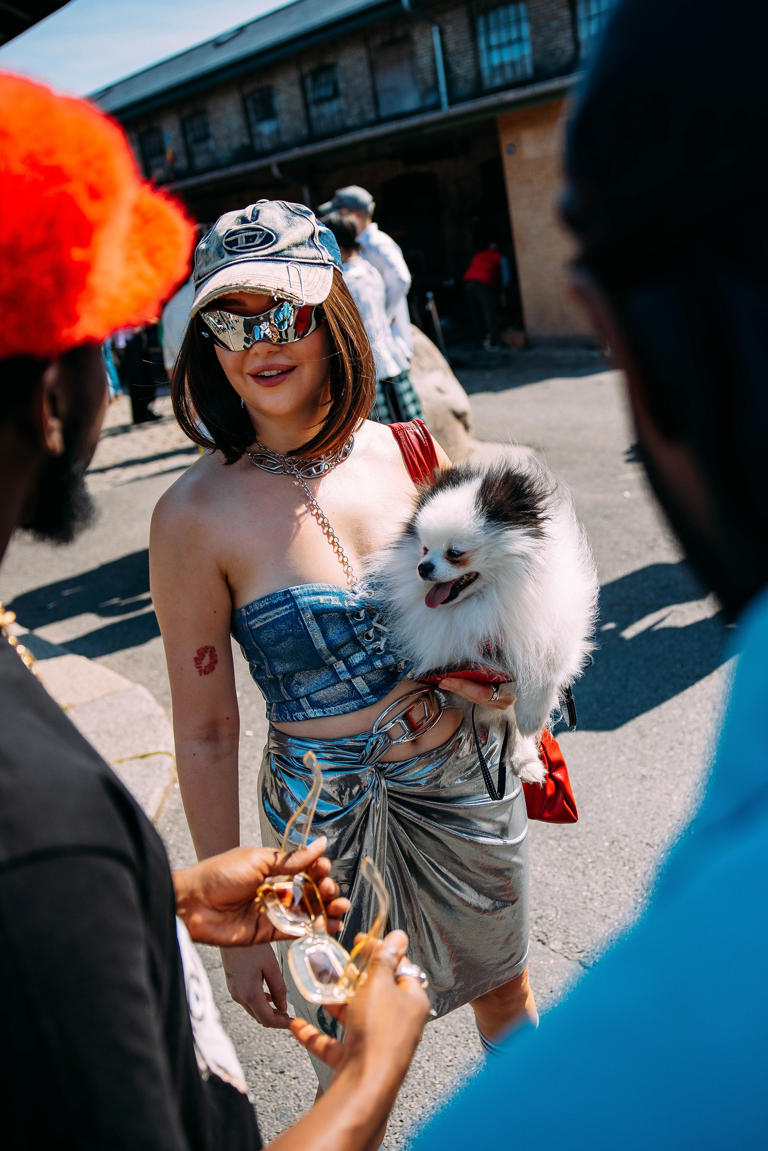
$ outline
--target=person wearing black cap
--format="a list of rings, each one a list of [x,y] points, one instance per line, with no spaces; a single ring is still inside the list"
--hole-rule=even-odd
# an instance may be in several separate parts
[[[747,0],[705,0],[693,6],[680,0],[627,0],[618,7],[586,79],[568,133],[564,214],[580,247],[572,285],[623,370],[640,451],[655,493],[694,565],[735,625],[729,641],[737,663],[711,774],[698,813],[670,852],[643,916],[547,1017],[537,1035],[520,1036],[423,1132],[415,1151],[464,1149],[471,1139],[493,1148],[514,1142],[528,1148],[645,1151],[650,1147],[763,1149],[768,1139],[768,1099],[765,1088],[765,1038],[768,1027],[766,876],[768,872],[768,741],[764,719],[768,655],[768,231],[764,201],[768,96],[763,76],[768,10]],[[509,1103],[509,1093],[526,1090],[519,1106]]]

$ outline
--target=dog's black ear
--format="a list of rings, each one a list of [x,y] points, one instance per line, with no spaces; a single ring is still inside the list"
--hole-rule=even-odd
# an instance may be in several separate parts
[[[543,483],[535,476],[527,472],[511,468],[495,468],[490,469],[483,478],[477,493],[476,506],[479,515],[484,515],[489,522],[503,526],[516,526],[524,529],[538,539],[543,535],[543,525],[548,520],[547,505],[551,494]]]
[[[441,492],[460,487],[469,480],[478,478],[484,473],[475,466],[464,463],[460,463],[437,471],[430,483],[420,486],[417,496],[416,509],[416,515],[432,497]]]

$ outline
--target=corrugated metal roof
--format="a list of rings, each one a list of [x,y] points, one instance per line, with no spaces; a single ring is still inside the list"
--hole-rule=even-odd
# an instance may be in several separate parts
[[[381,0],[295,0],[291,4],[228,31],[92,94],[90,98],[106,111],[115,112],[158,95],[164,91],[228,68],[250,57],[256,57],[322,28],[381,5]]]

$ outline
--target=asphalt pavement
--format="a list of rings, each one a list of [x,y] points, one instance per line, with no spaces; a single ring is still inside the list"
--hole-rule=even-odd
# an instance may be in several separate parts
[[[570,486],[593,545],[601,578],[601,610],[595,663],[576,689],[580,728],[561,737],[581,816],[574,827],[532,825],[532,980],[545,1009],[592,966],[609,938],[642,909],[657,864],[699,797],[728,672],[723,660],[724,629],[715,604],[699,587],[654,506],[631,443],[619,380],[593,350],[568,348],[501,353],[462,353],[454,369],[471,398],[475,433],[480,440],[522,443],[535,449]],[[69,549],[16,537],[0,572],[0,599],[17,614],[44,683],[130,786],[155,820],[175,865],[194,860],[173,770],[169,692],[161,643],[149,595],[147,549],[150,512],[162,492],[194,460],[196,452],[175,426],[167,396],[155,402],[164,419],[132,428],[127,398],[112,403],[89,479],[99,510],[99,520]],[[316,1089],[308,1061],[288,1034],[262,1029],[227,997],[216,952],[205,955],[222,1014],[239,1051],[266,1138],[272,1138],[310,1105]],[[409,1130],[480,1061],[470,1008],[466,1007],[429,1026],[383,1143],[385,1151],[407,1146]],[[261,700],[238,657],[244,841],[258,842],[255,784],[266,728]]]

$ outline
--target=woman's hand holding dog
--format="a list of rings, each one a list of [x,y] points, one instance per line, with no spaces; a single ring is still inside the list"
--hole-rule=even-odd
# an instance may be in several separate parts
[[[477,681],[462,677],[445,676],[439,683],[439,689],[459,696],[471,703],[479,705],[485,708],[492,708],[501,712],[507,710],[513,706],[517,697],[514,691],[514,682],[495,684]]]

